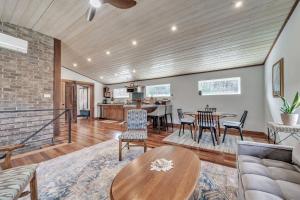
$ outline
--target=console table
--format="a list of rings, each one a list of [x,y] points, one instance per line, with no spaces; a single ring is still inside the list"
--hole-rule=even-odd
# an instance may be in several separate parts
[[[282,125],[284,124],[272,122],[268,122],[267,124],[268,132],[268,142],[270,139],[270,137],[273,137],[274,141],[274,144],[278,144],[284,141],[290,137],[293,137],[298,140],[300,139],[300,125],[292,126]],[[278,142],[276,142],[276,139],[279,132],[288,133],[288,135],[284,138],[282,139]]]

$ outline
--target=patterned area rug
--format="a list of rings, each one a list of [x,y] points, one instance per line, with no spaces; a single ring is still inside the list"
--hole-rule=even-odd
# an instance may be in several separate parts
[[[179,135],[179,130],[178,130],[173,133],[164,139],[163,142],[170,144],[183,145],[181,146],[191,147],[199,149],[205,149],[219,151],[227,153],[236,154],[237,150],[237,142],[241,140],[240,136],[236,136],[228,134],[226,136],[225,141],[223,144],[222,141],[221,141],[220,145],[213,146],[212,138],[210,132],[203,132],[202,139],[201,137],[200,143],[198,143],[191,138],[191,134],[189,130],[186,130],[184,135],[182,131],[180,137]],[[252,138],[248,137],[243,137],[245,141],[253,141]],[[223,135],[222,133],[220,139],[222,140],[223,139]]]
[[[104,200],[109,199],[109,192],[112,181],[116,174],[127,164],[132,160],[143,154],[143,148],[136,147],[129,150],[124,150],[124,160],[121,162],[118,161],[118,141],[114,140],[110,140],[99,144],[41,163],[38,168],[37,173],[39,199],[46,200],[57,200],[61,199],[68,200]],[[222,166],[207,162],[201,160],[201,175],[199,178],[199,187],[196,191],[194,196],[199,200],[226,199],[237,199],[237,174],[236,169]],[[27,196],[23,199],[29,199]]]

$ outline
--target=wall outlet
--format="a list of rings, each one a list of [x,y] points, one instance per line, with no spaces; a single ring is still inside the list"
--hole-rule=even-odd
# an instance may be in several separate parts
[[[44,94],[44,98],[51,98],[51,94]]]

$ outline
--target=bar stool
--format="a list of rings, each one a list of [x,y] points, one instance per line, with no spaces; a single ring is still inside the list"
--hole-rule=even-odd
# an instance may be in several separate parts
[[[157,124],[159,134],[161,129],[161,124],[163,123],[167,123],[165,122],[166,120],[166,105],[158,105],[156,109],[156,110],[152,111],[154,112],[148,113],[148,117],[151,117],[153,121],[153,127],[155,127],[156,122]]]
[[[172,133],[173,131],[173,122],[172,111],[172,107],[173,109],[172,105],[167,105],[166,108],[165,116],[166,120],[165,118],[166,122],[166,128],[168,132],[168,116],[169,116],[171,121]]]

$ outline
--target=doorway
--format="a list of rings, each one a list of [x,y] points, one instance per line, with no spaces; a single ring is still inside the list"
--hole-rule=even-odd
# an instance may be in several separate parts
[[[77,85],[77,117],[81,117],[88,118],[90,117],[90,106],[89,101],[90,95],[89,97],[90,91],[88,90],[90,90],[88,86]]]
[[[78,81],[68,80],[62,80],[61,87],[62,96],[61,101],[61,108],[64,109],[71,109],[72,113],[72,120],[73,122],[77,122],[77,118],[79,117],[83,117],[86,119],[92,119],[94,116],[94,84],[92,83]]]

